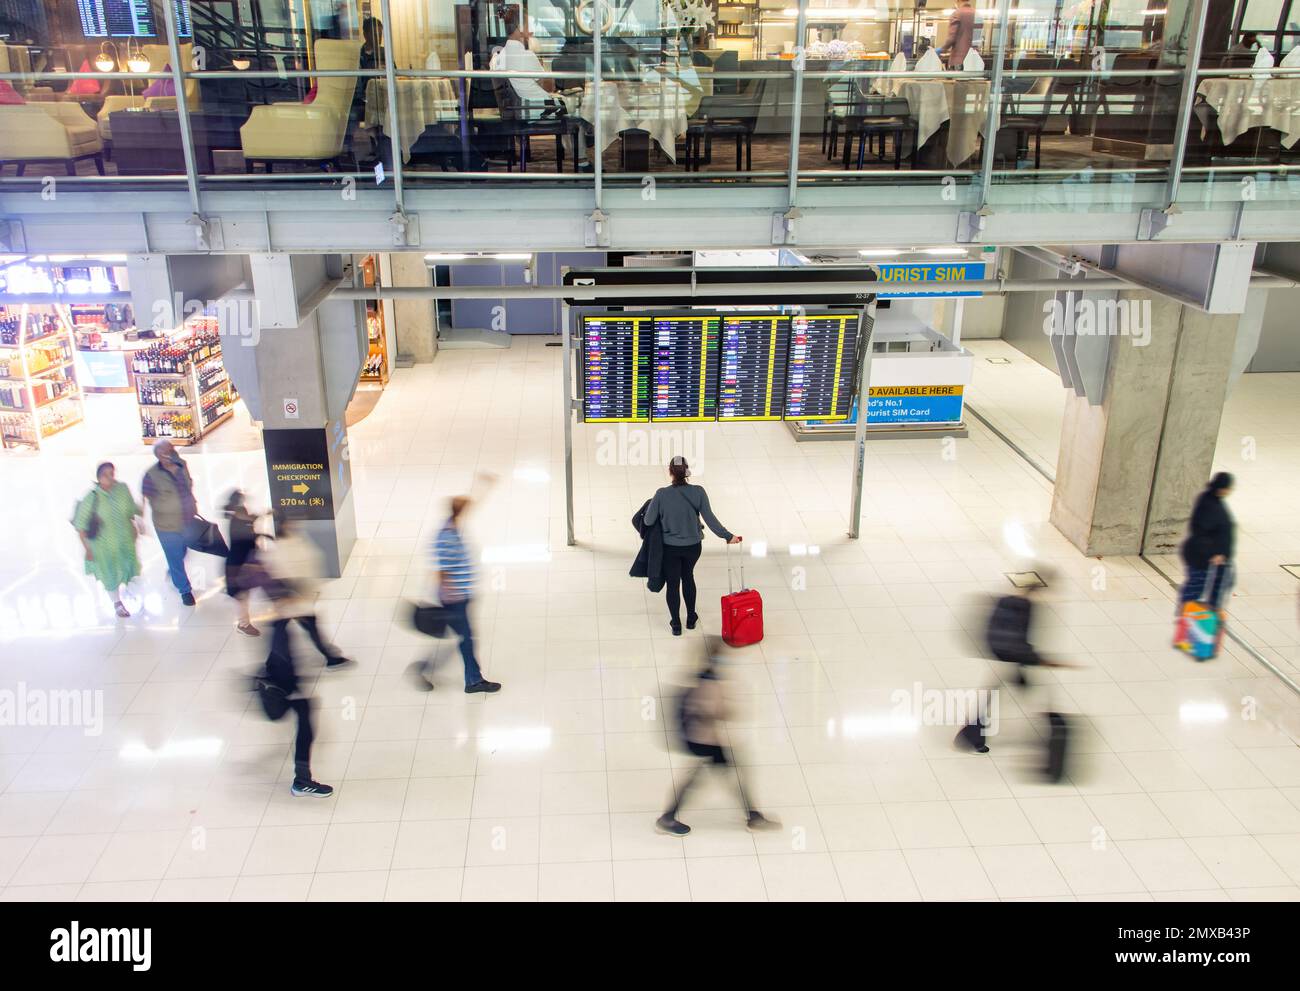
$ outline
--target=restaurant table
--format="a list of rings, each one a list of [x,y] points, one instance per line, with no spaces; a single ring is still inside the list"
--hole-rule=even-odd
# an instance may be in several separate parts
[[[398,126],[401,134],[403,161],[409,161],[414,146],[426,128],[432,124],[458,122],[459,104],[455,90],[450,80],[445,78],[405,78],[396,80]],[[365,90],[365,114],[363,123],[368,127],[375,127],[386,133],[389,126],[388,99],[386,80],[372,77],[367,83]]]
[[[648,170],[650,142],[656,143],[670,160],[675,161],[676,140],[686,134],[688,118],[698,107],[706,85],[688,65],[678,77],[674,67],[662,72],[649,71],[641,80],[602,81],[602,98],[598,104],[593,83],[588,83],[580,93],[569,94],[566,101],[572,114],[595,126],[598,105],[604,152],[617,136],[624,139],[624,167],[634,171]]]
[[[1283,146],[1289,149],[1300,139],[1300,77],[1257,78],[1241,77],[1219,77],[1202,80],[1196,91],[1216,111],[1223,144],[1229,145],[1252,127],[1267,127],[1281,132]]]
[[[990,87],[989,80],[973,79],[948,80],[928,79],[923,80],[905,80],[898,85],[898,93],[908,101],[911,116],[917,121],[917,149],[923,147],[944,122],[949,122],[949,132],[946,152],[948,163],[957,167],[978,150],[979,135],[987,129],[987,104]]]

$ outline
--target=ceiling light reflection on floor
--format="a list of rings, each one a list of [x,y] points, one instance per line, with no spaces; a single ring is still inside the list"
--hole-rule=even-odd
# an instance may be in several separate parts
[[[478,750],[483,753],[508,752],[535,752],[548,750],[552,743],[552,728],[545,726],[526,726],[506,729],[487,730],[479,734],[477,741]]]
[[[1003,540],[1007,547],[1014,553],[1023,558],[1030,559],[1034,558],[1035,554],[1026,529],[1019,520],[1008,520],[1003,527]]]
[[[1178,712],[1180,723],[1214,723],[1227,721],[1229,713],[1226,706],[1218,702],[1186,702],[1180,704]]]
[[[850,717],[838,721],[833,718],[827,721],[827,737],[853,740],[872,737],[913,735],[919,731],[920,722],[913,716],[891,713],[887,715]]]
[[[750,546],[750,555],[755,558],[762,558],[766,556],[767,552],[767,541],[755,541]]]
[[[538,483],[546,483],[551,480],[551,476],[549,472],[542,468],[534,466],[521,466],[514,469],[512,477],[517,480]]]
[[[180,758],[210,758],[220,756],[224,743],[219,737],[199,737],[194,739],[168,741],[156,750],[139,741],[134,741],[124,744],[118,755],[124,760],[135,761],[175,759]]]

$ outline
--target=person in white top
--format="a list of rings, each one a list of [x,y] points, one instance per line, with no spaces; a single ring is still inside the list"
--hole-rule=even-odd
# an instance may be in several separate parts
[[[506,44],[490,59],[489,68],[495,71],[546,71],[538,55],[530,49],[531,34],[523,25],[517,12],[510,10],[505,17],[507,36]],[[526,109],[539,117],[546,107],[558,107],[561,113],[567,112],[568,106],[564,94],[557,92],[554,78],[512,77],[509,82]],[[579,139],[575,150],[572,138],[564,138],[569,153],[578,153],[584,143]]]
[[[504,46],[491,59],[490,68],[497,71],[546,71],[537,55],[530,48],[531,35],[514,16],[506,16],[507,39]],[[520,99],[526,103],[551,103],[556,101],[554,80],[550,78],[536,79],[517,77],[509,80]]]
[[[276,608],[273,637],[285,637],[288,623],[297,621],[326,660],[326,666],[332,669],[351,666],[352,662],[321,634],[315,613],[318,590],[324,574],[324,555],[316,543],[302,530],[297,520],[281,515],[276,519],[276,536],[267,551],[265,565],[272,579],[268,592]]]

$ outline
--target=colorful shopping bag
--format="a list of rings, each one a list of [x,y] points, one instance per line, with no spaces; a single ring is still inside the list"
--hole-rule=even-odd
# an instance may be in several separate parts
[[[1177,621],[1173,646],[1198,661],[1208,660],[1217,656],[1222,638],[1224,626],[1222,614],[1207,603],[1189,600],[1183,606]]]

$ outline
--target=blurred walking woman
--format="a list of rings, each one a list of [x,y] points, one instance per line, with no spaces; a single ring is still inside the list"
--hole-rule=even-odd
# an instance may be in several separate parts
[[[680,636],[682,632],[680,612],[681,599],[684,594],[687,609],[686,626],[693,630],[698,622],[694,568],[702,552],[703,521],[714,534],[732,544],[739,544],[743,538],[733,534],[720,523],[712,511],[707,493],[701,486],[689,484],[690,469],[685,459],[679,456],[672,459],[667,467],[671,484],[657,490],[643,519],[647,525],[661,524],[663,536],[663,572],[666,579],[666,596],[673,636]]]
[[[1185,566],[1186,578],[1180,594],[1180,603],[1193,600],[1204,602],[1217,610],[1231,581],[1231,567],[1235,541],[1235,521],[1224,503],[1234,484],[1233,475],[1219,471],[1196,499],[1189,524],[1189,535],[1181,547],[1181,556]]]
[[[113,598],[116,615],[124,618],[130,615],[121,598],[121,588],[141,573],[135,545],[136,538],[141,529],[142,508],[132,496],[127,485],[115,480],[115,466],[105,461],[96,468],[96,484],[78,505],[73,520],[85,551],[85,572],[98,580]]]
[[[247,508],[244,492],[236,489],[228,496],[224,511],[229,523],[229,552],[225,564],[226,591],[228,596],[235,600],[239,613],[236,629],[247,636],[258,637],[261,633],[252,622],[249,610],[249,597],[252,590],[265,582],[258,558],[255,527],[258,517]]]

